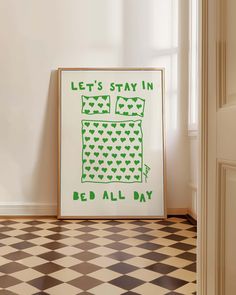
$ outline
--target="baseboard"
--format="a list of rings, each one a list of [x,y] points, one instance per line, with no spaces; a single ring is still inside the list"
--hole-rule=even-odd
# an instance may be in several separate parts
[[[34,203],[0,203],[0,216],[52,216],[56,216],[57,214],[57,205],[55,204],[44,203],[40,204]],[[192,216],[193,220],[197,220],[188,212],[190,211],[186,208],[168,208],[167,211],[167,215],[187,215]]]
[[[189,222],[194,225],[197,226],[197,220],[190,215],[191,214],[186,214],[186,217]]]
[[[41,204],[35,203],[0,203],[0,216],[56,216],[57,212],[57,206],[56,204],[42,203]]]
[[[186,215],[188,211],[188,209],[186,208],[167,208],[167,215]]]

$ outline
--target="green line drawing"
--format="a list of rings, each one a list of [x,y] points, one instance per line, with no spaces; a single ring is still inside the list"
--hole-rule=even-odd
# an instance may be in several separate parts
[[[121,183],[134,183],[143,181],[143,143],[142,120],[113,121],[93,120],[82,120],[82,169],[81,182],[106,183],[120,182]]]
[[[93,96],[86,96],[82,95],[82,113],[87,115],[106,114],[110,113],[111,102],[110,101],[110,97],[109,95]]]
[[[133,97],[129,98],[121,96],[117,96],[115,109],[115,113],[120,115],[129,116],[138,116],[143,117],[144,115],[145,100],[143,98],[137,97]]]

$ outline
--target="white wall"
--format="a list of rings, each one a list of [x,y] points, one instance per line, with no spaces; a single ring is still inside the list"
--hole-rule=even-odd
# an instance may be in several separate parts
[[[189,156],[186,133],[187,127],[187,39],[187,0],[182,0],[179,7],[180,15],[175,21],[168,13],[173,2],[178,10],[178,1],[146,0],[101,0],[97,1],[89,0],[0,0],[0,121],[0,214],[54,214],[56,210],[57,182],[57,80],[56,71],[58,67],[121,66],[166,66],[167,86],[166,106],[167,132],[167,205],[171,213],[184,212],[188,206],[188,192]],[[169,29],[168,25],[171,20],[176,37],[172,50],[176,50],[168,60],[162,54],[165,38],[160,34]],[[168,20],[161,25],[156,23],[156,13]]]

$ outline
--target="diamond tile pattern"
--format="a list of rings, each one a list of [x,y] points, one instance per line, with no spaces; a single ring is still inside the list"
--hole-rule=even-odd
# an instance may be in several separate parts
[[[72,294],[103,295],[108,294],[139,295],[178,294],[196,294],[196,227],[192,225],[184,218],[171,217],[165,220],[72,220],[40,219],[35,220],[27,219],[0,219],[0,295],[29,294]]]

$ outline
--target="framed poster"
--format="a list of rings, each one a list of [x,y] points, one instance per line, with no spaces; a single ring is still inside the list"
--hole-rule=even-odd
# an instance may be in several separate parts
[[[58,70],[59,78],[59,179],[58,218],[161,218],[166,216],[165,209],[164,128],[163,111],[164,77],[164,70],[149,68],[142,69],[112,68],[63,68]]]

